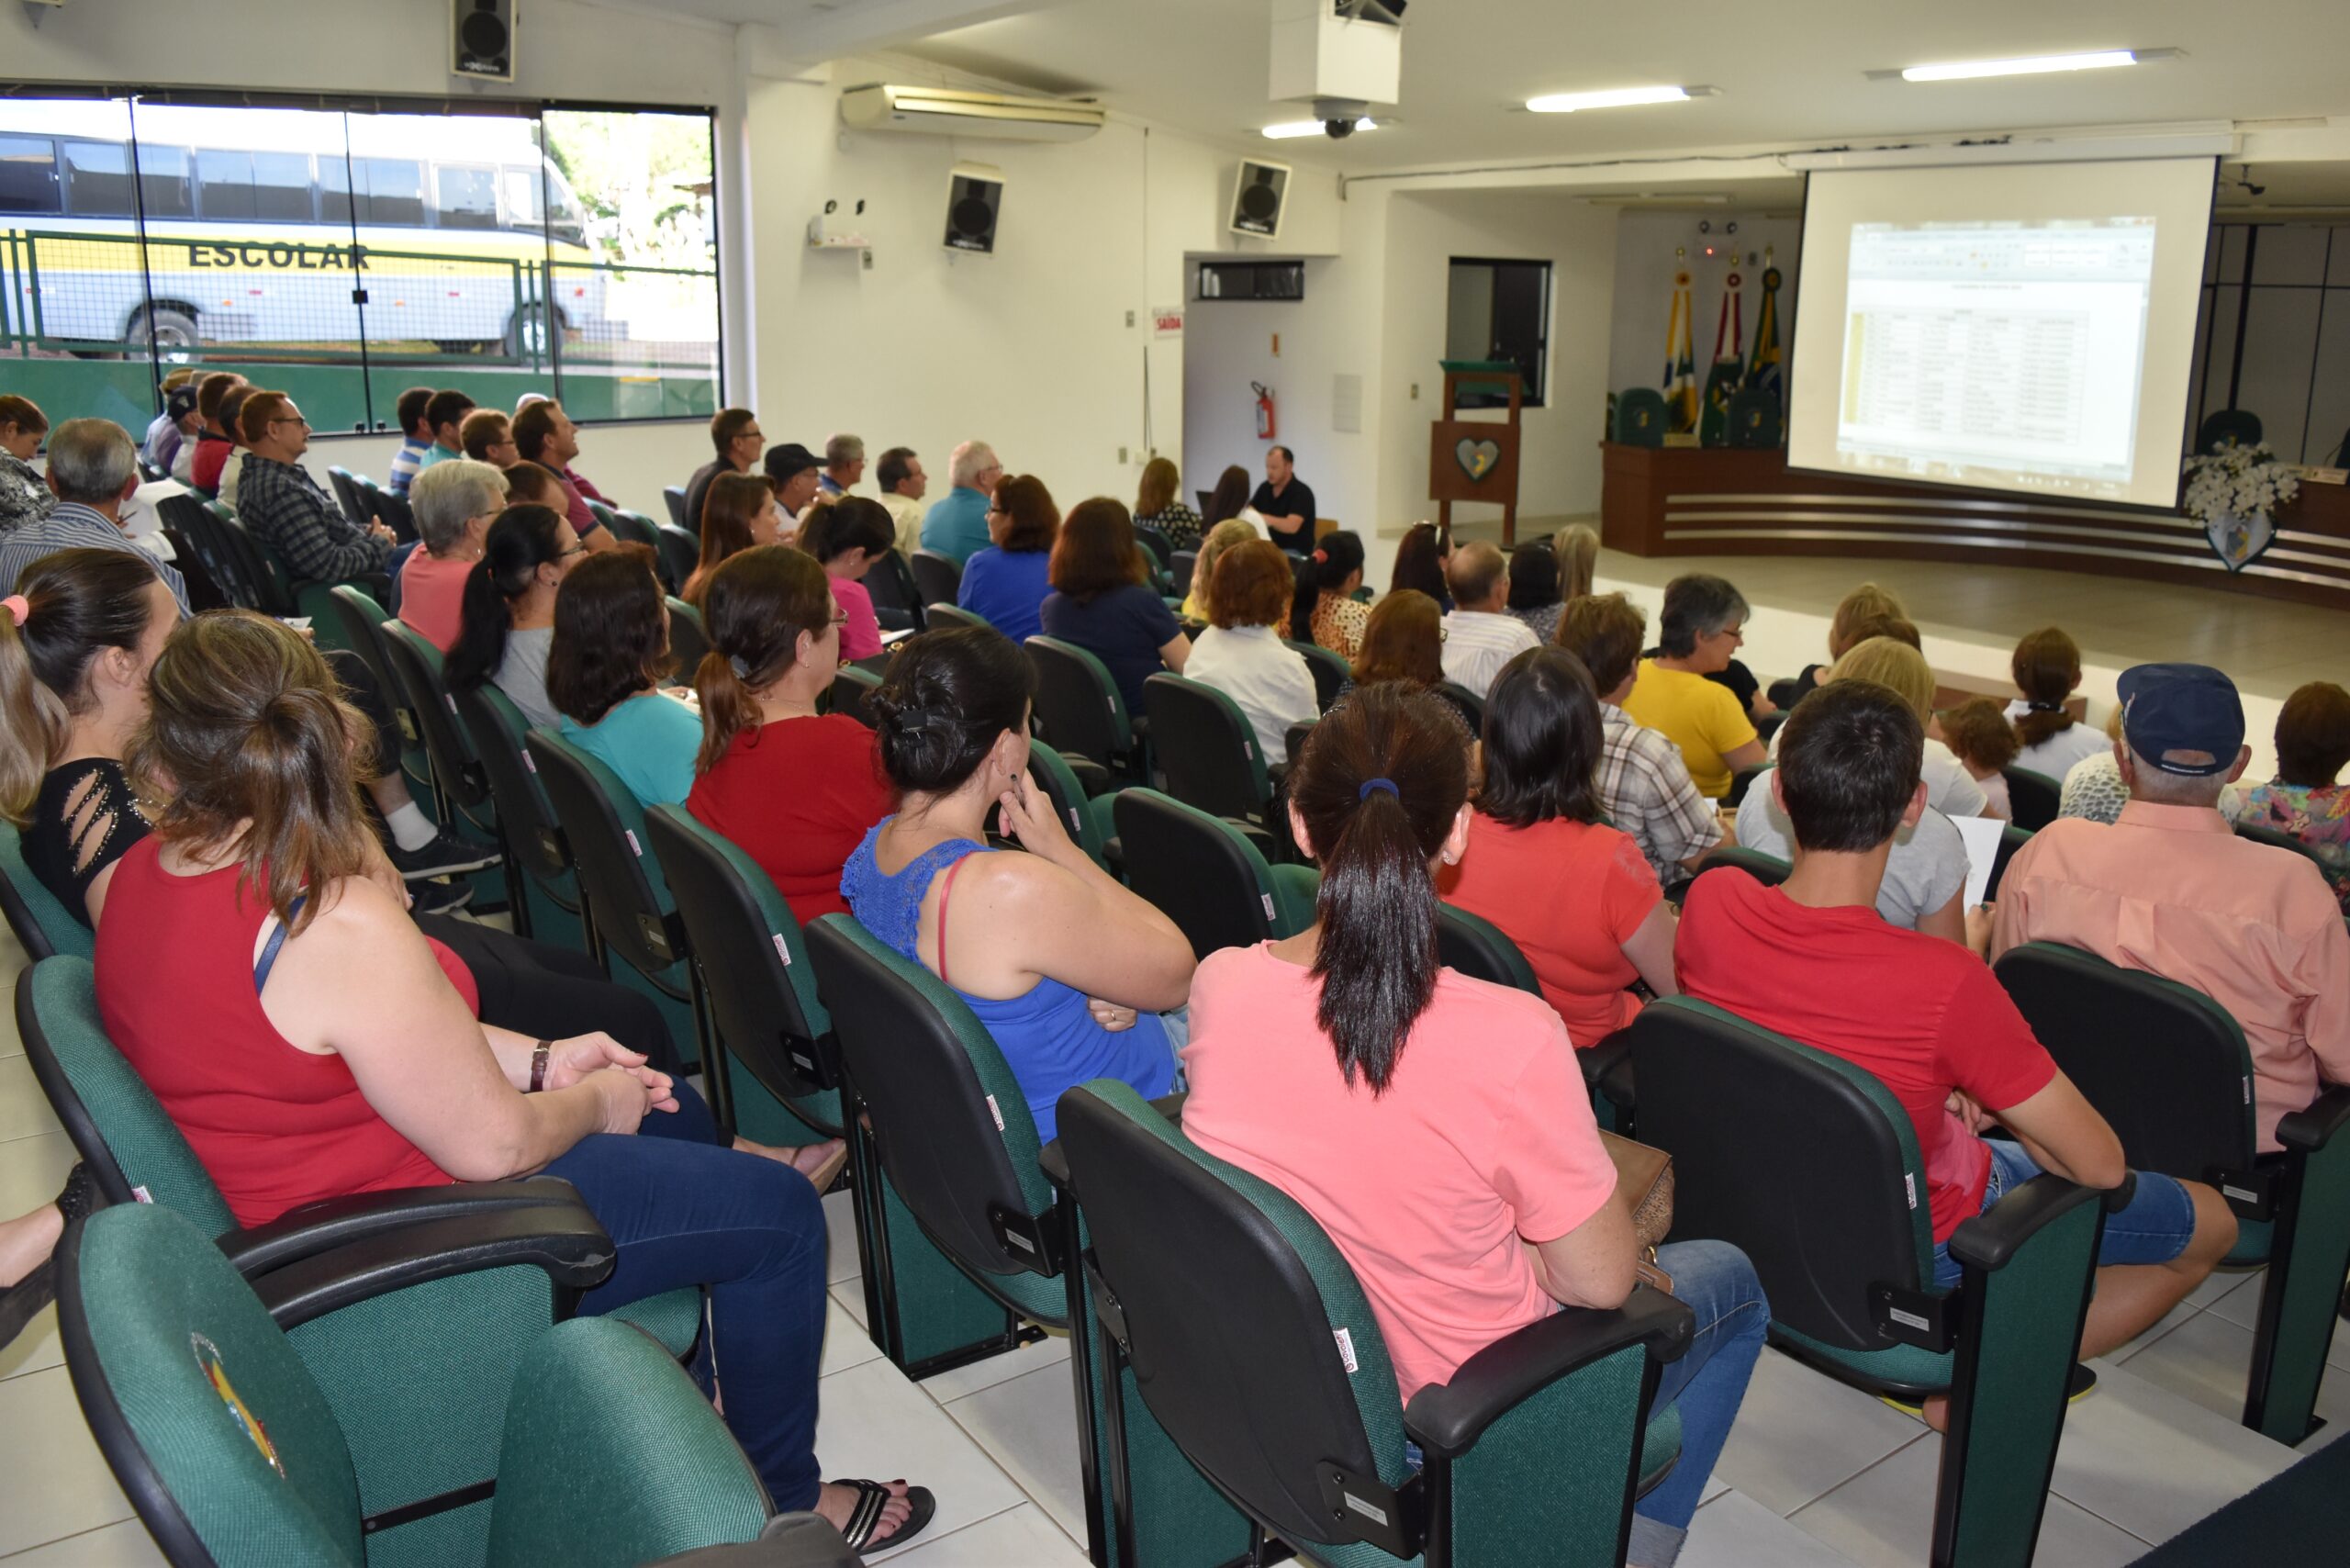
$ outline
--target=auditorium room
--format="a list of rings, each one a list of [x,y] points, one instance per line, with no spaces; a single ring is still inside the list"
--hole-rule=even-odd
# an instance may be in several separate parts
[[[2350,1562],[2350,73],[2328,4],[1571,8],[1528,0],[26,0],[0,8],[0,1568],[2208,1568]]]

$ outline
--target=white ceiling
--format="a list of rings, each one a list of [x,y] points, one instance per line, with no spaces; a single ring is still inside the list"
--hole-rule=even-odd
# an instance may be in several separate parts
[[[1493,160],[1583,159],[1733,145],[1820,146],[1924,132],[2350,115],[2350,38],[2340,0],[2266,0],[2223,6],[2199,0],[1978,0],[1963,7],[1827,0],[1692,0],[1677,6],[1572,6],[1557,0],[1413,0],[1405,30],[1399,124],[1343,141],[1287,141],[1286,151],[1353,173]],[[1060,0],[1039,8],[935,33],[900,52],[1044,93],[1096,95],[1111,107],[1205,136],[1270,145],[1250,134],[1266,123],[1302,117],[1299,106],[1267,101],[1270,0]],[[2098,73],[1936,84],[1870,80],[1867,72],[1935,61],[2075,51],[2099,48],[2179,49],[2181,58]],[[1678,104],[1537,117],[1517,106],[1539,93],[1653,84],[1711,84],[1721,95]],[[739,15],[746,0],[684,0]],[[851,0],[843,9],[888,8],[890,0]],[[796,9],[807,0],[767,0]]]

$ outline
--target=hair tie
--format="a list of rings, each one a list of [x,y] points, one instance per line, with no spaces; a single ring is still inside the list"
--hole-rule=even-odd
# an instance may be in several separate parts
[[[1317,564],[1327,564],[1328,557],[1326,550],[1317,547],[1312,554],[1312,559]]]
[[[1376,777],[1365,781],[1359,789],[1359,803],[1365,801],[1374,790],[1382,790],[1400,800],[1400,791],[1393,780],[1383,777]]]
[[[0,607],[6,607],[15,626],[22,628],[29,617],[29,604],[26,597],[20,594],[15,594],[0,599]]]
[[[739,655],[729,655],[727,662],[737,680],[748,681],[751,671],[747,661]]]

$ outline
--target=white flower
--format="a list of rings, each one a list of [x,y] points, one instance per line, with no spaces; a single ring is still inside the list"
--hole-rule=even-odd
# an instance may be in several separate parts
[[[2265,445],[2233,445],[2209,455],[2199,454],[2187,459],[2183,469],[2188,480],[2183,503],[2185,512],[2206,525],[2219,517],[2263,518],[2298,493],[2299,478],[2288,467],[2276,461],[2274,453]]]

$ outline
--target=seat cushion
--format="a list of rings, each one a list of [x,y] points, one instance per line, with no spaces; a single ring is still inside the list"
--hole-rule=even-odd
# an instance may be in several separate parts
[[[698,1288],[690,1287],[644,1298],[614,1310],[610,1316],[632,1324],[660,1342],[674,1358],[682,1360],[693,1350],[701,1331],[703,1317],[703,1293]]]

